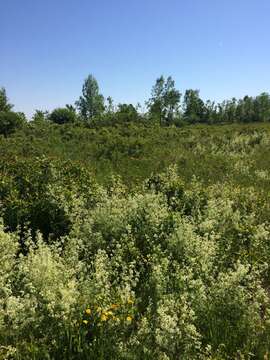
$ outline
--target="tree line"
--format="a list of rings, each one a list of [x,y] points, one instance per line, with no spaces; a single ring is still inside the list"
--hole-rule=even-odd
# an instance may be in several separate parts
[[[196,89],[187,89],[183,95],[176,89],[174,80],[170,77],[159,76],[152,88],[150,99],[145,103],[147,109],[143,112],[140,104],[136,105],[123,103],[115,105],[112,97],[105,98],[100,92],[99,86],[97,81],[93,75],[89,75],[84,82],[81,95],[74,105],[67,104],[66,106],[57,108],[50,112],[48,111],[36,110],[31,120],[35,122],[49,121],[58,124],[74,123],[79,124],[84,124],[90,126],[101,126],[132,122],[149,123],[157,124],[161,126],[171,126],[169,125],[182,126],[188,124],[217,124],[232,123],[265,122],[270,121],[270,95],[264,92],[255,97],[249,96],[248,95],[240,99],[233,98],[219,103],[210,100],[204,101],[200,96],[200,91]],[[6,136],[11,133],[17,128],[22,126],[26,121],[26,116],[22,113],[12,111],[13,105],[10,104],[6,94],[6,90],[3,87],[0,91],[0,134]]]

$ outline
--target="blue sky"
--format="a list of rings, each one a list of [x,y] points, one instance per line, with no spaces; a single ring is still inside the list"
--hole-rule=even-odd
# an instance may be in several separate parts
[[[97,78],[102,93],[106,96],[112,96],[116,103],[121,102],[143,103],[150,95],[151,88],[156,78],[162,74],[174,77],[177,87],[182,92],[187,88],[199,88],[203,99],[211,98],[217,101],[234,96],[255,95],[263,91],[270,91],[270,28],[269,24],[270,0],[90,0],[0,0],[0,86],[4,86],[12,103],[16,105],[15,109],[30,115],[36,109],[50,109],[73,102],[79,97],[84,78],[91,72]]]

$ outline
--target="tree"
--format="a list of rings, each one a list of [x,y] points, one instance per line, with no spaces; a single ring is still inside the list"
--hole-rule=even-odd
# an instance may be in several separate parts
[[[96,79],[90,74],[85,80],[82,90],[82,95],[76,103],[76,107],[77,106],[81,115],[84,120],[91,119],[96,116],[102,114],[104,110],[104,97],[99,92],[99,87]]]
[[[43,122],[47,120],[48,120],[49,112],[47,111],[40,110],[36,109],[35,112],[32,117],[32,121],[36,122],[37,123]]]
[[[0,114],[0,134],[4,135],[6,137],[11,134],[15,132],[16,130],[21,128],[25,122],[25,118],[22,114],[14,112],[8,111],[1,111]]]
[[[218,109],[219,121],[223,123],[231,123],[237,121],[241,121],[241,117],[242,117],[241,113],[242,111],[241,106],[239,102],[236,98],[233,98],[229,100],[226,100],[218,104]]]
[[[111,96],[110,96],[106,98],[107,102],[107,105],[106,103],[105,109],[107,113],[111,114],[113,113],[115,109],[114,108],[113,100]]]
[[[71,111],[75,113],[76,115],[76,108],[71,104],[66,104],[66,108]]]
[[[204,122],[205,120],[205,106],[203,101],[199,96],[199,90],[198,90],[188,89],[190,90],[186,90],[184,98],[184,118],[190,123]]]
[[[217,107],[214,101],[208,100],[205,102],[204,109],[204,115],[205,119],[208,124],[212,124],[216,123],[218,119],[217,118]]]
[[[115,114],[116,117],[118,122],[122,123],[127,122],[135,122],[139,119],[139,115],[135,107],[131,104],[119,104],[118,106],[118,110]]]
[[[76,114],[74,111],[67,108],[58,108],[54,110],[53,110],[51,114],[49,116],[49,120],[57,124],[59,124],[74,123],[76,119]]]
[[[13,105],[11,104],[9,104],[8,99],[7,97],[5,88],[0,88],[0,111],[5,112],[6,112],[10,111],[13,107]]]
[[[255,110],[254,105],[254,98],[246,95],[243,99],[238,102],[238,114],[239,114],[238,118],[236,117],[235,121],[239,121],[247,123],[248,122],[256,121],[256,116],[257,116],[254,110]]]
[[[180,101],[181,95],[179,91],[175,89],[175,84],[174,80],[169,76],[166,81],[162,75],[161,77],[157,79],[155,84],[152,89],[151,97],[147,103],[147,105],[151,117],[158,120],[161,125],[163,121],[167,124],[172,122],[175,114],[176,114],[179,108]]]
[[[255,98],[255,111],[257,115],[257,120],[265,122],[266,121],[270,121],[270,96],[268,93],[264,92]]]

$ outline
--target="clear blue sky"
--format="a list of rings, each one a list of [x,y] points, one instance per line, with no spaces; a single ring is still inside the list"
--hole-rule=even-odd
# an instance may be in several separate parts
[[[208,98],[220,100],[234,96],[255,95],[263,91],[270,91],[270,22],[270,0],[104,0],[0,0],[0,85],[6,88],[11,102],[16,105],[15,109],[30,114],[36,109],[48,109],[74,102],[79,97],[84,78],[91,72],[97,78],[103,96],[112,96],[116,102],[143,102],[149,97],[152,85],[160,74],[170,75],[175,79],[177,88],[183,92],[185,88],[199,88],[204,99]]]

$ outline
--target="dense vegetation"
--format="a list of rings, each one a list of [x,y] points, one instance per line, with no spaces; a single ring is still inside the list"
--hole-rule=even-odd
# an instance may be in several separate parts
[[[4,91],[0,97],[1,112],[5,114],[17,114],[16,121],[9,115],[13,130],[0,134],[0,359],[182,359],[268,359],[270,350],[270,201],[270,124],[265,123],[213,125],[187,125],[187,113],[171,110],[172,102],[178,101],[180,94],[174,89],[169,102],[165,92],[155,104],[156,88],[149,102],[149,113],[141,114],[133,105],[123,104],[115,110],[109,98],[110,106],[105,106],[97,87],[87,96],[89,88],[85,85],[83,95],[77,103],[78,111],[71,105],[49,113],[37,111],[32,121],[27,122],[22,114],[12,113]],[[175,88],[171,79],[157,81],[162,90]],[[87,83],[94,83],[91,76]]]
[[[50,122],[58,124],[76,124],[81,126],[96,127],[113,126],[133,123],[137,124],[167,126],[174,125],[178,127],[191,124],[216,124],[237,123],[270,122],[270,95],[264,92],[255,97],[246,95],[241,99],[234,98],[218,103],[210,100],[204,101],[200,98],[200,94],[199,90],[190,89],[186,90],[183,97],[180,91],[176,89],[174,80],[169,76],[167,79],[162,76],[157,79],[152,89],[150,98],[145,103],[145,109],[139,104],[135,107],[131,104],[121,104],[115,105],[111,96],[105,100],[104,96],[100,93],[98,82],[91,74],[85,80],[82,89],[82,94],[74,105],[67,104],[65,108],[57,108],[52,111],[36,110],[32,118],[32,122]],[[0,133],[6,136],[13,132],[16,128],[20,128],[26,120],[24,113],[15,113],[11,111],[13,107],[8,101],[5,89],[3,87],[0,91]]]

